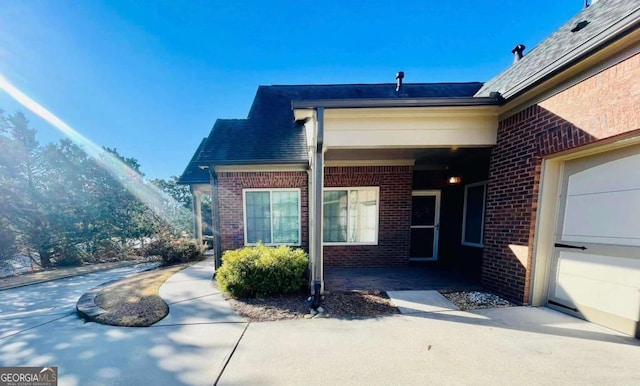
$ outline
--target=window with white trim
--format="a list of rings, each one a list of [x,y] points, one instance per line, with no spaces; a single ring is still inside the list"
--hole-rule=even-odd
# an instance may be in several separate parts
[[[462,241],[463,245],[478,247],[483,247],[483,237],[486,197],[487,181],[465,185],[464,202]]]
[[[362,188],[326,188],[323,195],[323,240],[325,244],[342,243],[365,244],[377,244],[378,227],[379,187],[364,187]]]
[[[285,244],[300,245],[300,189],[244,189],[244,214],[245,244],[255,244],[259,242],[266,244]]]

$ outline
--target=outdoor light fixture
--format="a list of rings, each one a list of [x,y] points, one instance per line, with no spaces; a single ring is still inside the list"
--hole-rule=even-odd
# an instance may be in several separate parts
[[[462,180],[460,176],[450,176],[448,180],[449,184],[453,185],[460,184]]]

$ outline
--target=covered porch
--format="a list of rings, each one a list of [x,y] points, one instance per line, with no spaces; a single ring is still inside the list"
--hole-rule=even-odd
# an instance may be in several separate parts
[[[454,269],[422,264],[423,265],[414,265],[404,268],[325,268],[325,287],[327,292],[372,291],[397,291],[420,290],[438,290],[453,291],[476,290],[482,289],[479,275]]]
[[[497,99],[458,98],[426,99],[410,101],[384,100],[360,101],[316,101],[292,102],[297,122],[304,122],[310,154],[309,209],[311,273],[314,289],[327,290],[376,287],[380,290],[442,286],[445,278],[453,279],[452,270],[478,274],[481,266],[483,222],[490,149],[495,144],[497,132]],[[345,202],[324,201],[325,190],[338,190]],[[409,264],[431,262],[436,270],[406,270]],[[383,267],[381,271],[340,270],[340,268]],[[366,203],[358,201],[367,193]],[[336,230],[342,232],[342,238],[336,237]],[[449,280],[462,286],[464,281]]]

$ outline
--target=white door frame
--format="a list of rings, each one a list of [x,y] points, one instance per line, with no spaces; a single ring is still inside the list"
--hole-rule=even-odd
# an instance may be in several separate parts
[[[414,258],[410,257],[409,260],[412,261],[438,261],[438,243],[439,237],[440,215],[440,206],[441,190],[412,190],[412,196],[435,196],[434,225],[410,225],[410,229],[425,228],[429,229],[433,228],[434,230],[433,253],[433,257],[423,258],[418,257]],[[413,207],[411,213],[413,217]]]

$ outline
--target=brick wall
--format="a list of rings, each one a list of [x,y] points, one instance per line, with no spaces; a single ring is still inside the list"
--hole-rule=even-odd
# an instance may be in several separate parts
[[[376,186],[380,188],[379,199],[379,222],[378,245],[364,246],[324,246],[324,267],[385,267],[404,266],[408,265],[410,235],[412,176],[413,166],[368,166],[366,167],[325,167],[324,187],[343,187]]]
[[[532,250],[535,233],[536,214],[542,158],[550,154],[575,148],[594,141],[640,128],[640,69],[640,55],[636,55],[540,103],[500,121],[497,144],[491,154],[485,230],[485,244],[482,273],[483,284],[488,288],[512,300],[527,304],[532,264]],[[524,246],[527,256],[519,256],[513,251],[520,251]]]
[[[409,254],[412,178],[412,166],[376,166],[374,167],[329,167],[325,169],[325,187],[343,187],[376,186],[380,188],[378,245],[366,246],[324,246],[324,264],[328,267],[384,267],[403,266],[408,263]],[[249,188],[301,188],[302,246],[308,250],[308,185],[307,172],[218,172],[218,182],[220,209],[220,229],[221,246],[223,251],[242,247],[244,243],[243,197],[242,190]]]
[[[223,251],[242,247],[244,243],[244,228],[243,189],[252,188],[301,188],[301,244],[304,249],[308,251],[308,176],[306,171],[296,171],[292,172],[218,172],[218,183],[220,214],[220,230],[221,246]]]

